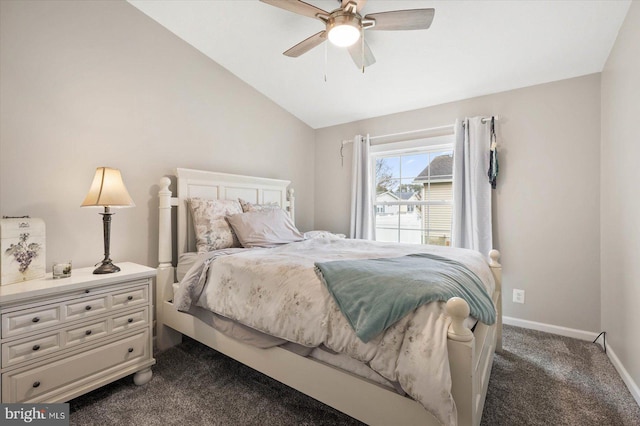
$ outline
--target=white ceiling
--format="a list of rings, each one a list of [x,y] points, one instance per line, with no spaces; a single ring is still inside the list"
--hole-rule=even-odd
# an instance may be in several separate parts
[[[297,58],[286,57],[281,53],[324,27],[321,21],[292,13],[254,0],[128,0],[133,5],[313,128],[319,128],[448,102],[598,72],[602,70],[630,4],[630,0],[616,1],[575,0],[565,1],[490,1],[368,0],[362,14],[398,9],[435,8],[435,17],[430,30],[366,32],[366,38],[378,61],[363,74],[356,68],[347,52],[326,43]],[[329,12],[339,5],[337,0],[306,1]]]

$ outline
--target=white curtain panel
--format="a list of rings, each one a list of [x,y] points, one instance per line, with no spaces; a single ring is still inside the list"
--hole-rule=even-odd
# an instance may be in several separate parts
[[[454,210],[452,237],[452,246],[473,249],[485,255],[493,248],[492,237],[491,202],[491,188],[487,175],[489,165],[490,143],[490,126],[482,122],[482,116],[455,121],[455,134],[453,184]]]
[[[373,186],[373,178],[371,170],[371,164],[369,156],[370,146],[369,135],[365,136],[358,135],[354,137],[353,144],[352,181],[350,236],[352,238],[373,240],[374,234],[373,197],[375,192]]]

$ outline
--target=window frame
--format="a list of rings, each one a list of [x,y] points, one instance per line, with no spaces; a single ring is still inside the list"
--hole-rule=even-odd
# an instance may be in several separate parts
[[[416,229],[402,228],[399,221],[396,227],[384,228],[377,226],[377,219],[379,208],[386,206],[398,206],[399,211],[403,205],[413,209],[417,206],[424,206],[425,210],[432,206],[444,205],[451,206],[452,212],[451,219],[453,222],[453,199],[432,201],[428,200],[414,201],[406,201],[402,200],[394,201],[376,201],[377,195],[377,182],[375,174],[376,166],[376,161],[381,158],[398,157],[415,154],[430,154],[435,152],[450,151],[453,155],[454,149],[454,133],[447,134],[430,137],[426,137],[398,142],[390,143],[382,143],[370,146],[369,157],[373,182],[372,189],[374,225],[374,230],[381,229],[397,230],[397,237],[396,242],[401,242],[401,237],[402,231],[412,231]],[[429,245],[429,234],[432,232],[449,232],[450,236],[452,229],[451,225],[448,230],[444,230],[427,228],[419,228],[422,242],[419,244]],[[453,186],[454,173],[452,169],[452,174],[451,181]],[[403,178],[402,173],[399,178],[401,183]]]

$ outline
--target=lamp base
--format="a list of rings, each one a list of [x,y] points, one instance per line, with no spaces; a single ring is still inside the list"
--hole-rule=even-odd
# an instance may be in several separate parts
[[[106,274],[118,272],[120,271],[120,268],[109,261],[103,261],[101,265],[96,268],[93,272],[93,274]]]

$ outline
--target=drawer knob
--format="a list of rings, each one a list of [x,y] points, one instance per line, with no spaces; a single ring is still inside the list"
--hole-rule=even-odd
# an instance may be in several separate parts
[[[32,348],[33,351],[36,351],[40,349],[40,345],[34,345]]]
[[[85,336],[86,334],[87,336],[92,334],[92,331],[90,330],[86,330],[85,332]]]
[[[38,317],[34,317],[32,320],[32,322],[36,323],[40,321],[40,318]]]
[[[37,382],[34,382],[32,386],[34,387],[32,388],[36,388],[40,386],[40,382],[39,381],[35,381]]]
[[[85,305],[85,310],[89,311],[90,310],[93,308],[89,305],[87,305],[86,307]]]
[[[130,323],[134,322],[133,321],[133,318],[128,318],[127,322]]]
[[[85,289],[85,293],[88,293],[86,294],[90,293],[90,290],[89,289]]]
[[[128,302],[129,301],[133,300],[133,296],[131,295],[130,294],[127,298]]]
[[[128,352],[131,353],[135,350],[131,347],[132,348],[128,348]]]

